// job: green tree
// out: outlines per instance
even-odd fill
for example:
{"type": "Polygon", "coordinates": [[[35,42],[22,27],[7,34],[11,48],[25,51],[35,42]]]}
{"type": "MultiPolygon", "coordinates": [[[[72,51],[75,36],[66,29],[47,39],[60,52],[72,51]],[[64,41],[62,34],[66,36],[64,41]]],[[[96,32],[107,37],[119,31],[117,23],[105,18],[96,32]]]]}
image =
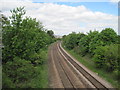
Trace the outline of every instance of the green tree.
{"type": "MultiPolygon", "coordinates": [[[[87,53],[91,53],[90,50],[91,46],[90,48],[90,43],[94,41],[92,40],[100,33],[97,31],[90,31],[87,35],[80,39],[79,42],[80,51],[82,56],[86,55],[87,53]]],[[[91,47],[94,48],[94,47],[95,46],[91,47]]]]}
{"type": "Polygon", "coordinates": [[[79,40],[80,53],[83,57],[87,52],[88,54],[89,48],[89,43],[90,41],[88,36],[87,35],[85,36],[79,40]]]}
{"type": "Polygon", "coordinates": [[[51,42],[52,38],[48,35],[43,27],[42,23],[38,21],[35,19],[28,17],[24,17],[24,16],[26,12],[24,9],[24,7],[19,7],[21,8],[18,8],[11,10],[12,16],[4,21],[3,26],[3,42],[4,46],[3,51],[3,71],[5,75],[5,80],[3,80],[3,88],[6,87],[33,87],[25,83],[27,83],[31,82],[32,79],[30,78],[34,78],[36,76],[36,72],[37,72],[35,68],[36,67],[39,65],[42,65],[44,61],[44,56],[46,52],[44,54],[43,50],[46,49],[51,42]],[[9,82],[13,83],[11,84],[12,86],[6,84],[9,84],[9,82]],[[13,84],[15,85],[12,85],[13,84]],[[24,84],[26,85],[23,85],[24,84]]]}
{"type": "Polygon", "coordinates": [[[118,69],[118,62],[119,60],[118,47],[120,45],[116,44],[110,44],[112,45],[101,46],[97,47],[97,49],[95,51],[94,60],[96,64],[96,66],[100,68],[104,68],[105,70],[110,72],[115,70],[118,69]]]}
{"type": "Polygon", "coordinates": [[[101,34],[101,35],[100,39],[107,45],[109,45],[113,43],[116,43],[117,41],[117,35],[115,31],[111,28],[107,28],[103,30],[102,30],[100,34],[101,34]]]}
{"type": "Polygon", "coordinates": [[[20,7],[21,8],[13,9],[15,10],[11,11],[12,15],[10,18],[10,20],[6,20],[4,25],[3,26],[3,43],[5,47],[3,51],[3,63],[13,59],[14,55],[15,55],[15,51],[14,50],[18,49],[13,46],[15,46],[14,43],[16,40],[15,39],[19,36],[16,36],[20,34],[20,27],[22,22],[22,18],[25,13],[25,12],[24,8],[20,7]]]}
{"type": "Polygon", "coordinates": [[[82,33],[78,33],[77,36],[77,43],[76,41],[77,46],[79,46],[79,42],[85,35],[86,37],[86,35],[82,33]]]}
{"type": "Polygon", "coordinates": [[[53,38],[54,38],[54,32],[52,30],[48,30],[47,33],[47,34],[53,38]]]}
{"type": "Polygon", "coordinates": [[[98,34],[93,38],[92,38],[91,42],[89,44],[89,52],[92,57],[94,54],[94,52],[98,46],[104,46],[105,44],[100,38],[100,34],[98,34]]]}
{"type": "Polygon", "coordinates": [[[78,43],[77,38],[78,38],[76,33],[74,32],[73,32],[70,34],[66,37],[65,36],[64,42],[65,46],[69,49],[72,49],[77,46],[77,41],[78,43]]]}
{"type": "MultiPolygon", "coordinates": [[[[97,34],[93,33],[95,37],[92,37],[92,38],[89,44],[89,52],[93,57],[95,49],[99,46],[103,46],[112,44],[113,42],[114,44],[117,43],[117,35],[115,31],[114,30],[110,28],[107,28],[103,30],[99,33],[95,33],[97,34]]],[[[87,35],[90,36],[90,34],[87,35]]]]}

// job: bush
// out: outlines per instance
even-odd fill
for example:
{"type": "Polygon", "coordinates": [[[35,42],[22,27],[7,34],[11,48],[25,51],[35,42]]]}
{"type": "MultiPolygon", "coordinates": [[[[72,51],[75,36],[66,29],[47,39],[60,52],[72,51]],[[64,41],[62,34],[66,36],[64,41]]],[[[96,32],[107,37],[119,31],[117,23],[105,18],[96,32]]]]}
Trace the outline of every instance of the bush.
{"type": "Polygon", "coordinates": [[[94,54],[94,52],[98,46],[104,46],[105,45],[103,41],[101,40],[100,39],[100,34],[97,34],[99,35],[95,35],[97,36],[93,38],[89,44],[89,52],[92,57],[94,54]]]}
{"type": "MultiPolygon", "coordinates": [[[[8,78],[9,78],[11,79],[11,80],[14,84],[16,87],[20,87],[19,84],[22,83],[27,82],[31,79],[29,78],[34,78],[35,76],[35,70],[30,61],[28,61],[18,58],[20,57],[16,57],[12,60],[14,61],[10,61],[5,64],[7,65],[3,65],[3,71],[4,71],[7,76],[8,74],[8,78]]],[[[7,82],[10,81],[9,79],[8,80],[7,82]]]]}
{"type": "Polygon", "coordinates": [[[73,49],[78,46],[79,42],[80,39],[86,35],[82,33],[75,34],[77,33],[73,32],[67,36],[63,36],[63,42],[65,46],[69,49],[73,49]]]}
{"type": "Polygon", "coordinates": [[[77,34],[73,32],[74,33],[69,34],[64,40],[64,42],[65,46],[69,49],[73,49],[77,44],[77,34]]]}
{"type": "Polygon", "coordinates": [[[89,37],[87,35],[83,37],[79,40],[80,53],[82,56],[86,55],[87,52],[88,54],[89,46],[89,37]]]}
{"type": "Polygon", "coordinates": [[[86,35],[79,40],[79,44],[80,50],[82,56],[86,55],[88,53],[92,53],[90,52],[89,52],[89,48],[92,48],[88,45],[92,42],[93,42],[94,36],[95,38],[98,34],[98,31],[92,31],[94,32],[91,31],[87,34],[89,35],[86,35]]]}
{"type": "Polygon", "coordinates": [[[99,33],[95,31],[87,35],[90,37],[91,37],[91,40],[89,44],[89,52],[91,55],[92,57],[94,54],[94,52],[98,46],[103,46],[112,44],[116,44],[117,42],[117,35],[115,31],[113,29],[109,28],[106,28],[99,33]],[[91,36],[91,34],[93,34],[92,37],[91,36]]]}
{"type": "Polygon", "coordinates": [[[12,83],[14,82],[10,79],[12,78],[9,78],[3,71],[2,73],[2,77],[4,80],[2,82],[2,87],[7,88],[14,88],[16,86],[12,83]]]}
{"type": "Polygon", "coordinates": [[[107,46],[103,46],[97,47],[97,49],[95,51],[94,60],[96,64],[97,67],[104,68],[108,71],[113,71],[118,68],[118,59],[119,61],[118,56],[118,45],[114,44],[112,44],[107,46]]]}
{"type": "Polygon", "coordinates": [[[93,59],[95,63],[97,68],[103,68],[105,64],[105,59],[106,61],[105,54],[106,48],[102,46],[101,46],[97,47],[97,49],[93,52],[95,53],[93,59]]]}
{"type": "Polygon", "coordinates": [[[101,36],[100,39],[107,45],[109,45],[113,43],[113,44],[117,43],[117,35],[115,31],[111,28],[105,28],[105,29],[101,31],[100,36],[101,36]]]}

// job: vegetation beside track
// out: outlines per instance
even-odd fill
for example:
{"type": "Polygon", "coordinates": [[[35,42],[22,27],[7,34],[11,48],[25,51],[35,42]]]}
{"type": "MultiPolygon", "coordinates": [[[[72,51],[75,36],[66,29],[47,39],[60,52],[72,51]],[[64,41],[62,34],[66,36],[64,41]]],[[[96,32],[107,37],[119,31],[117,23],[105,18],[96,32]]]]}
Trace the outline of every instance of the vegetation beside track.
{"type": "Polygon", "coordinates": [[[100,32],[96,31],[90,31],[90,32],[86,34],[80,33],[76,33],[74,32],[66,36],[63,36],[63,41],[62,46],[73,56],[83,64],[90,69],[95,72],[102,77],[112,84],[115,87],[120,87],[118,84],[119,83],[120,83],[119,77],[120,79],[120,68],[119,64],[120,60],[119,49],[120,46],[119,41],[120,36],[116,34],[114,30],[111,28],[106,28],[100,32]]]}
{"type": "Polygon", "coordinates": [[[54,37],[53,36],[54,32],[51,30],[49,30],[45,29],[41,22],[37,20],[34,18],[29,17],[25,17],[25,15],[26,11],[25,11],[24,7],[21,7],[11,10],[12,15],[8,18],[3,15],[2,18],[2,26],[3,24],[2,34],[3,44],[4,46],[2,50],[2,64],[3,68],[2,77],[3,75],[2,83],[2,87],[5,88],[43,88],[48,87],[47,60],[47,53],[48,47],[51,43],[55,41],[54,37]]]}

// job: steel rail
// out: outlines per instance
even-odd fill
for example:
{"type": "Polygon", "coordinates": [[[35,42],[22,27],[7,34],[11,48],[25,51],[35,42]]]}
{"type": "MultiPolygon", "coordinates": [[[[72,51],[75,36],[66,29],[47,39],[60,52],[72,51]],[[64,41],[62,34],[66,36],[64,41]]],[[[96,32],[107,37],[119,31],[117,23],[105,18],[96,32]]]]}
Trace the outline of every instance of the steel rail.
{"type": "Polygon", "coordinates": [[[96,88],[100,89],[99,88],[106,90],[108,90],[108,88],[100,82],[89,73],[85,70],[77,63],[69,56],[65,53],[63,49],[61,48],[60,43],[58,43],[58,47],[66,58],[68,59],[66,60],[69,60],[74,67],[83,75],[86,79],[92,83],[92,86],[93,84],[96,88]]]}

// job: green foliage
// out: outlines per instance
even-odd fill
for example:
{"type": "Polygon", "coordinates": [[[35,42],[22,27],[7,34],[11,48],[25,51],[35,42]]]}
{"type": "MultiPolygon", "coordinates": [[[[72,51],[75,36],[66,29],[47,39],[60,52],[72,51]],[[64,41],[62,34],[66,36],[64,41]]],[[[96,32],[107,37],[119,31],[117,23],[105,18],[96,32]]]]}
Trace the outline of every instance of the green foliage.
{"type": "Polygon", "coordinates": [[[48,30],[47,33],[50,37],[54,38],[54,32],[52,30],[48,30]]]}
{"type": "Polygon", "coordinates": [[[89,46],[89,37],[87,35],[85,36],[79,40],[80,53],[83,57],[87,52],[88,54],[89,46]]]}
{"type": "Polygon", "coordinates": [[[91,42],[92,40],[92,39],[96,37],[99,33],[98,31],[90,31],[88,34],[88,36],[90,40],[91,42]]]}
{"type": "Polygon", "coordinates": [[[80,34],[82,33],[77,34],[74,32],[73,32],[67,36],[64,36],[63,40],[64,38],[63,42],[68,49],[72,49],[76,47],[78,45],[79,41],[79,39],[80,39],[86,35],[84,34],[80,34]]]}
{"type": "Polygon", "coordinates": [[[85,35],[86,37],[86,35],[82,33],[75,34],[77,35],[77,46],[79,46],[79,42],[85,35]]]}
{"type": "Polygon", "coordinates": [[[100,46],[96,48],[98,49],[95,50],[94,60],[96,64],[96,67],[101,68],[105,66],[103,66],[105,63],[105,59],[106,61],[105,55],[105,51],[107,51],[107,47],[106,49],[104,46],[100,46]]]}
{"type": "MultiPolygon", "coordinates": [[[[95,61],[96,65],[96,67],[101,68],[103,68],[107,71],[111,72],[115,71],[115,74],[117,71],[118,74],[119,67],[118,61],[119,63],[120,61],[119,62],[120,58],[120,57],[118,53],[118,48],[120,45],[116,44],[110,44],[112,45],[101,46],[97,47],[97,49],[95,51],[94,59],[93,60],[95,61]]],[[[120,74],[116,75],[118,76],[120,74]]]]}
{"type": "Polygon", "coordinates": [[[100,38],[100,34],[98,34],[93,38],[92,38],[91,42],[89,44],[89,52],[91,55],[92,57],[94,54],[94,52],[98,46],[104,46],[105,44],[104,43],[100,38]]]}
{"type": "Polygon", "coordinates": [[[115,31],[111,28],[107,28],[103,30],[102,30],[100,34],[102,34],[100,36],[102,37],[100,38],[106,45],[110,45],[110,44],[118,42],[117,41],[117,35],[115,31]]]}
{"type": "Polygon", "coordinates": [[[30,56],[34,54],[34,53],[39,51],[41,47],[42,48],[45,48],[49,43],[50,45],[51,41],[49,37],[44,30],[43,32],[41,28],[42,27],[44,27],[36,21],[36,19],[29,18],[25,18],[21,24],[20,28],[16,27],[17,28],[19,29],[15,29],[14,30],[15,26],[13,27],[12,28],[12,24],[10,28],[8,27],[4,27],[8,29],[6,30],[7,29],[3,29],[3,42],[5,46],[3,53],[4,51],[3,56],[4,57],[6,58],[2,61],[4,62],[4,60],[8,60],[14,57],[15,56],[13,55],[18,56],[24,59],[28,59],[31,60],[30,56]],[[4,55],[6,55],[8,56],[4,56],[4,55]],[[10,53],[8,54],[5,53],[10,53]]]}
{"type": "Polygon", "coordinates": [[[24,9],[24,7],[19,7],[21,8],[18,8],[11,10],[12,16],[9,18],[4,20],[3,27],[3,42],[4,46],[3,51],[3,70],[5,78],[5,81],[3,78],[3,88],[10,87],[22,87],[20,88],[35,87],[31,85],[28,83],[32,82],[31,80],[37,77],[41,74],[36,72],[38,72],[39,71],[35,68],[39,66],[39,65],[43,65],[47,56],[46,57],[47,53],[46,50],[49,44],[53,43],[53,39],[48,35],[43,27],[42,23],[37,21],[38,20],[28,17],[24,17],[24,16],[26,12],[24,9]],[[9,85],[7,84],[12,83],[9,85]]]}
{"type": "Polygon", "coordinates": [[[72,33],[66,36],[63,36],[63,43],[67,49],[72,50],[74,50],[74,52],[82,56],[89,55],[90,55],[92,59],[93,57],[93,60],[95,63],[96,68],[103,69],[105,69],[103,70],[107,72],[111,72],[118,78],[116,79],[120,78],[120,65],[119,67],[120,61],[120,56],[118,51],[120,51],[118,47],[120,47],[119,40],[119,38],[120,36],[116,34],[116,32],[111,28],[106,28],[100,32],[96,31],[90,31],[90,32],[86,34],[88,35],[83,34],[83,35],[79,33],[80,34],[72,33]]]}
{"type": "MultiPolygon", "coordinates": [[[[35,74],[35,70],[30,61],[23,60],[18,57],[16,57],[12,60],[14,61],[10,61],[8,62],[4,65],[3,66],[4,72],[6,72],[6,75],[9,75],[9,77],[11,80],[16,86],[17,87],[21,87],[16,85],[19,83],[23,83],[29,80],[31,78],[29,77],[34,78],[35,76],[34,72],[35,74]]],[[[3,81],[4,83],[4,80],[3,81]]]]}
{"type": "Polygon", "coordinates": [[[3,71],[2,73],[2,78],[4,79],[2,83],[2,87],[7,88],[14,88],[15,87],[11,79],[12,78],[9,78],[3,71]]]}
{"type": "MultiPolygon", "coordinates": [[[[102,46],[109,45],[113,43],[113,44],[117,43],[117,36],[116,32],[112,29],[111,28],[107,28],[103,30],[99,33],[95,34],[94,33],[95,37],[93,37],[89,45],[89,53],[92,55],[94,55],[94,52],[98,46],[102,46]]],[[[89,34],[88,33],[88,35],[89,35],[89,34]]]]}
{"type": "Polygon", "coordinates": [[[70,50],[64,47],[63,47],[66,51],[79,61],[80,63],[84,65],[92,71],[99,75],[101,77],[109,82],[114,86],[112,87],[119,88],[120,86],[118,83],[120,83],[120,69],[118,72],[118,69],[114,70],[113,72],[105,71],[103,67],[103,69],[97,68],[96,69],[96,65],[92,59],[89,55],[88,53],[86,56],[82,57],[77,53],[74,52],[74,50],[70,50]]]}
{"type": "Polygon", "coordinates": [[[64,40],[65,46],[70,49],[73,49],[76,44],[77,39],[76,34],[77,33],[72,32],[74,33],[69,34],[64,40]]]}
{"type": "Polygon", "coordinates": [[[120,44],[120,35],[118,35],[117,38],[117,44],[120,44]]]}

